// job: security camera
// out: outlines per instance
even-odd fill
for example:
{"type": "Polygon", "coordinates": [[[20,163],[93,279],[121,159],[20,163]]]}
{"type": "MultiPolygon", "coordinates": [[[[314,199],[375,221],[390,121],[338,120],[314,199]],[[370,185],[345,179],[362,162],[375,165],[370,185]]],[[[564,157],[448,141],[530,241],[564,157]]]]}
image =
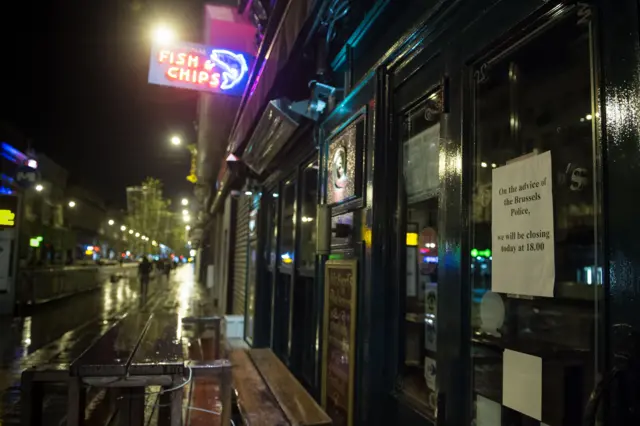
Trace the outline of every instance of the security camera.
{"type": "Polygon", "coordinates": [[[324,112],[332,110],[335,104],[335,94],[339,89],[329,85],[314,80],[309,83],[309,87],[311,90],[311,94],[309,99],[304,101],[295,102],[288,106],[290,110],[298,114],[313,120],[317,121],[324,112]]]}
{"type": "Polygon", "coordinates": [[[326,100],[333,96],[337,89],[334,87],[314,80],[309,83],[309,87],[311,88],[313,97],[322,98],[326,100]]]}

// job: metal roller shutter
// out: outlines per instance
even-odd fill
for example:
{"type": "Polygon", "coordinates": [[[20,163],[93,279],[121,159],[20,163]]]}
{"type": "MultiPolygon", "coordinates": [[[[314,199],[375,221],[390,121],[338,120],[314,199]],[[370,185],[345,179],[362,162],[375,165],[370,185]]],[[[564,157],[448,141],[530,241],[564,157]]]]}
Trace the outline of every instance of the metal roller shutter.
{"type": "Polygon", "coordinates": [[[249,210],[251,202],[251,197],[242,196],[238,201],[237,216],[236,239],[234,264],[233,287],[234,291],[233,308],[232,312],[236,315],[244,315],[245,311],[246,289],[247,265],[248,236],[249,232],[248,224],[249,216],[249,210]]]}

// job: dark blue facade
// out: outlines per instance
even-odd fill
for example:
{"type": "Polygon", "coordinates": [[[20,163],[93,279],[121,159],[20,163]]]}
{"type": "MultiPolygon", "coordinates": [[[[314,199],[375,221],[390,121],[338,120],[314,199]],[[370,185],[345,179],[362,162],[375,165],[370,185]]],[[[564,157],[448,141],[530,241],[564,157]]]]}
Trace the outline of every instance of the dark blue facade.
{"type": "MultiPolygon", "coordinates": [[[[262,188],[257,238],[254,346],[270,346],[320,401],[326,389],[327,363],[322,348],[334,336],[323,333],[327,315],[325,263],[329,260],[354,261],[358,274],[350,321],[357,326],[350,365],[355,375],[346,392],[353,392],[350,421],[354,425],[513,425],[638,424],[638,357],[640,253],[637,248],[639,205],[633,202],[637,181],[640,134],[636,121],[639,88],[640,34],[637,2],[496,0],[350,2],[346,12],[340,2],[319,2],[295,57],[316,57],[316,64],[294,80],[316,80],[336,88],[334,103],[317,122],[306,119],[262,176],[252,176],[262,188]],[[498,247],[492,247],[492,171],[522,156],[551,151],[555,279],[553,297],[525,296],[491,291],[492,261],[498,247]],[[332,233],[330,255],[312,255],[311,268],[304,251],[310,237],[305,225],[320,218],[308,211],[308,193],[313,193],[318,205],[331,205],[332,233]],[[341,157],[353,171],[345,199],[335,192],[344,168],[341,157]],[[317,167],[317,185],[308,186],[307,170],[317,167]],[[426,151],[427,137],[437,150],[426,151]],[[425,188],[430,175],[438,184],[425,188]]],[[[297,89],[275,87],[271,94],[299,93],[297,89]]],[[[334,417],[336,425],[350,422],[334,417]]]]}

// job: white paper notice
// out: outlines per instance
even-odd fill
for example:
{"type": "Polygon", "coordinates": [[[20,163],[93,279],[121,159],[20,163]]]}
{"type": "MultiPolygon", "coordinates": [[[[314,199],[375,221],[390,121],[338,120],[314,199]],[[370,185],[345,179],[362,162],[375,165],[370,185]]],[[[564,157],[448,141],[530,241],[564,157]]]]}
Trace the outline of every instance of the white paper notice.
{"type": "Polygon", "coordinates": [[[501,417],[502,405],[478,394],[476,397],[476,426],[497,426],[502,424],[501,417]]]}
{"type": "Polygon", "coordinates": [[[408,297],[416,297],[417,295],[417,247],[411,246],[406,248],[406,292],[408,297]]]}
{"type": "Polygon", "coordinates": [[[424,374],[427,387],[432,391],[436,391],[436,377],[437,375],[436,362],[433,358],[424,357],[424,374]]]}
{"type": "Polygon", "coordinates": [[[555,279],[553,202],[552,187],[551,153],[547,151],[493,170],[492,183],[492,291],[520,295],[553,297],[555,279]]]}
{"type": "Polygon", "coordinates": [[[522,413],[537,420],[541,420],[542,400],[542,358],[506,349],[503,355],[503,371],[502,404],[507,407],[522,413]]]}

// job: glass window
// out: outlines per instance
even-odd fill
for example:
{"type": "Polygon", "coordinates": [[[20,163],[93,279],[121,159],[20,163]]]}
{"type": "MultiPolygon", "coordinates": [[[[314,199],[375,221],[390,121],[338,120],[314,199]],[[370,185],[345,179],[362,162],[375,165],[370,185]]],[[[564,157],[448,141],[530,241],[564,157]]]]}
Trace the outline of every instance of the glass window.
{"type": "Polygon", "coordinates": [[[282,265],[290,266],[293,262],[295,245],[294,244],[295,210],[295,197],[296,187],[295,182],[289,181],[284,185],[282,199],[282,218],[281,225],[280,256],[282,265]]]}
{"type": "Polygon", "coordinates": [[[278,201],[279,195],[277,187],[276,189],[271,195],[271,199],[268,204],[269,212],[268,236],[269,240],[266,246],[266,261],[268,268],[273,268],[276,264],[277,248],[278,226],[278,201]]]}
{"type": "Polygon", "coordinates": [[[301,195],[300,199],[301,219],[298,229],[299,240],[298,261],[298,272],[293,290],[293,304],[291,331],[292,335],[291,352],[292,357],[290,366],[295,374],[301,378],[304,385],[311,389],[313,388],[316,364],[316,353],[315,349],[316,335],[315,330],[316,318],[314,306],[316,236],[316,219],[318,176],[318,161],[314,161],[301,166],[301,195]]]}
{"type": "MultiPolygon", "coordinates": [[[[540,35],[497,60],[477,67],[475,89],[475,149],[471,213],[472,356],[476,421],[500,425],[523,424],[582,425],[582,414],[597,376],[598,322],[597,311],[603,295],[597,258],[596,227],[598,207],[594,200],[594,141],[592,102],[589,26],[576,25],[576,19],[568,20],[547,29],[540,35]],[[553,235],[541,241],[555,248],[555,281],[553,297],[510,295],[492,292],[492,264],[505,247],[492,247],[492,180],[493,169],[502,167],[525,155],[551,153],[551,180],[553,199],[553,235]],[[510,397],[524,380],[530,380],[529,389],[540,379],[544,390],[516,405],[510,397]]],[[[514,283],[521,278],[514,274],[514,283]]]]}
{"type": "Polygon", "coordinates": [[[300,269],[313,271],[315,267],[316,222],[318,172],[318,163],[316,159],[315,161],[305,167],[302,172],[301,220],[300,229],[300,243],[299,266],[300,269]]]}
{"type": "Polygon", "coordinates": [[[430,418],[434,418],[436,405],[436,316],[437,294],[438,256],[437,236],[439,172],[440,102],[440,92],[435,92],[404,116],[402,156],[403,186],[401,193],[405,197],[406,213],[404,220],[405,232],[400,253],[404,260],[404,293],[404,311],[401,319],[404,339],[402,363],[397,385],[409,402],[430,418]]]}

